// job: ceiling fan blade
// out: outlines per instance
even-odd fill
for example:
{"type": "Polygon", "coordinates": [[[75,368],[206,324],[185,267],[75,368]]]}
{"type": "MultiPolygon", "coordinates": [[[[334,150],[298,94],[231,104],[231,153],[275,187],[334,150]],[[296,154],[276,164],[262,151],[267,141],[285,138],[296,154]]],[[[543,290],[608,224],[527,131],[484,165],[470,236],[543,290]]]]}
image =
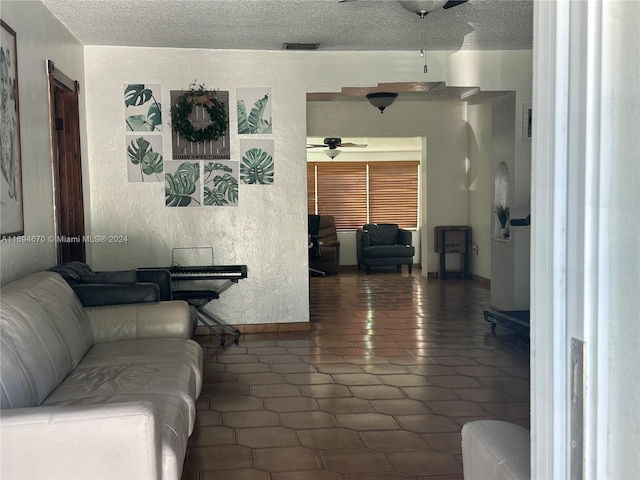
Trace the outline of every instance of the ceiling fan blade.
{"type": "Polygon", "coordinates": [[[364,144],[360,144],[350,143],[346,142],[348,143],[342,143],[338,146],[341,147],[346,147],[361,148],[365,148],[369,145],[364,144]]]}
{"type": "Polygon", "coordinates": [[[441,8],[446,9],[448,9],[462,4],[467,2],[469,0],[450,0],[441,8]]]}
{"type": "Polygon", "coordinates": [[[327,145],[323,144],[307,144],[307,148],[326,148],[327,145]]]}

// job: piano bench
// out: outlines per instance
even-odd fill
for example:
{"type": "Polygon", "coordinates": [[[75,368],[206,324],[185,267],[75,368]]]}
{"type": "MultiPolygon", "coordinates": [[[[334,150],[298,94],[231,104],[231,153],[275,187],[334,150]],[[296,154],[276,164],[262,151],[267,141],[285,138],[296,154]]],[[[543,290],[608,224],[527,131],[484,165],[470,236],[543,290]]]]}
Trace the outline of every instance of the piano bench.
{"type": "Polygon", "coordinates": [[[220,296],[218,291],[212,290],[173,290],[173,300],[210,300],[219,299],[220,296]]]}

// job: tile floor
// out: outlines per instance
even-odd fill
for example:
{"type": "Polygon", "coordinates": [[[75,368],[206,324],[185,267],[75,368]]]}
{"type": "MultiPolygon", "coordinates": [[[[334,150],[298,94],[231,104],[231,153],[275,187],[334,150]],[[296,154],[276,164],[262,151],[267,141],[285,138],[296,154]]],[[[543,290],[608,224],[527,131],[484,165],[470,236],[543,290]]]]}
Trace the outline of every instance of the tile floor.
{"type": "Polygon", "coordinates": [[[310,279],[311,332],[244,335],[238,344],[221,348],[216,338],[198,337],[205,351],[205,384],[198,405],[197,425],[189,443],[182,480],[339,480],[462,479],[461,426],[469,420],[483,418],[505,419],[529,427],[529,353],[506,331],[498,328],[494,337],[482,315],[490,300],[489,288],[477,282],[454,279],[443,280],[427,279],[415,268],[412,275],[392,269],[381,269],[367,275],[347,266],[336,276],[310,279]]]}

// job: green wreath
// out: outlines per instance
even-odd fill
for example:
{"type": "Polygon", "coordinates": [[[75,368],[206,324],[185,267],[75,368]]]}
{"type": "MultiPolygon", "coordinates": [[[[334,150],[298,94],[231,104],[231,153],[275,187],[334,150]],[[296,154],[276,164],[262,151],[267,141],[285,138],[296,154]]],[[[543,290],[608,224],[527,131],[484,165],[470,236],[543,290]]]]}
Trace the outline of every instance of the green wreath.
{"type": "Polygon", "coordinates": [[[227,129],[227,117],[224,103],[217,100],[216,96],[214,91],[206,91],[202,85],[197,89],[193,88],[189,91],[179,97],[171,112],[172,120],[172,128],[178,135],[188,141],[198,143],[202,143],[216,140],[225,134],[227,129]],[[200,105],[208,112],[211,122],[207,127],[200,129],[196,129],[191,122],[189,118],[195,105],[200,105]]]}

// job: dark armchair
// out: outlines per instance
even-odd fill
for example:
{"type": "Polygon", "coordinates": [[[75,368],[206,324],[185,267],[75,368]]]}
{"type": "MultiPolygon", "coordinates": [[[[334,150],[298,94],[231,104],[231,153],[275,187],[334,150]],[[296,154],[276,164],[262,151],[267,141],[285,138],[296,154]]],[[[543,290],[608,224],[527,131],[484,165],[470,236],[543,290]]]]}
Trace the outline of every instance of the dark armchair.
{"type": "Polygon", "coordinates": [[[92,306],[138,303],[163,301],[172,299],[172,292],[171,277],[169,271],[164,269],[145,269],[118,271],[94,272],[90,266],[83,262],[75,261],[61,264],[47,269],[61,275],[72,288],[85,307],[92,306]]]}
{"type": "Polygon", "coordinates": [[[403,264],[407,264],[409,273],[412,273],[413,257],[415,253],[415,247],[411,246],[412,240],[412,235],[411,231],[402,229],[396,224],[365,224],[362,229],[358,229],[356,241],[358,269],[365,268],[368,275],[371,271],[371,266],[383,266],[396,265],[399,270],[403,264]]]}
{"type": "Polygon", "coordinates": [[[318,253],[310,259],[310,267],[326,274],[333,274],[338,273],[339,269],[340,243],[337,236],[335,218],[330,215],[320,215],[319,229],[317,238],[318,242],[318,253]]]}

